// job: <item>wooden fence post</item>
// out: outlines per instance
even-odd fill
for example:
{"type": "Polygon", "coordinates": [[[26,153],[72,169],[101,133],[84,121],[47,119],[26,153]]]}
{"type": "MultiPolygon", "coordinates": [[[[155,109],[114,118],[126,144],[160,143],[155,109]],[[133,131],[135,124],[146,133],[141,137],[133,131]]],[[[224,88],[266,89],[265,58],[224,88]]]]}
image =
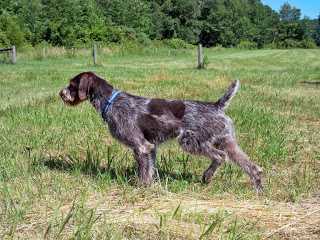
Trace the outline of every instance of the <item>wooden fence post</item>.
{"type": "Polygon", "coordinates": [[[197,50],[198,54],[198,64],[197,68],[200,69],[204,68],[204,61],[203,50],[201,42],[198,46],[198,52],[197,50]]]}
{"type": "Polygon", "coordinates": [[[45,58],[46,58],[46,47],[43,47],[42,52],[42,57],[45,58]]]}
{"type": "Polygon", "coordinates": [[[93,45],[93,62],[95,66],[97,63],[97,46],[95,42],[93,45]]]}
{"type": "Polygon", "coordinates": [[[12,61],[12,64],[16,64],[16,47],[14,46],[12,46],[11,56],[12,60],[11,58],[12,61]]]}

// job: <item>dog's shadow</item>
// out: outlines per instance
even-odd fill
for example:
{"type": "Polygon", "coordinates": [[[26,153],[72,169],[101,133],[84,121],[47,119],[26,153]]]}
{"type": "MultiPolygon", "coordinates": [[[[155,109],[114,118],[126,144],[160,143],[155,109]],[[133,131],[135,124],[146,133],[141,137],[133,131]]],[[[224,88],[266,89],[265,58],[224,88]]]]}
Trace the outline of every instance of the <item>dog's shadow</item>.
{"type": "MultiPolygon", "coordinates": [[[[92,178],[97,178],[103,176],[107,176],[111,179],[117,182],[125,182],[131,185],[137,185],[137,178],[138,174],[136,166],[124,167],[119,168],[107,165],[103,166],[94,161],[75,161],[69,156],[60,156],[50,156],[42,157],[37,161],[32,164],[35,165],[41,165],[51,170],[54,170],[72,173],[73,172],[78,172],[92,178]]],[[[186,171],[180,172],[166,169],[160,166],[160,167],[156,169],[155,176],[156,180],[164,181],[168,183],[176,181],[184,181],[188,183],[198,183],[200,182],[199,178],[190,172],[186,171]]]]}

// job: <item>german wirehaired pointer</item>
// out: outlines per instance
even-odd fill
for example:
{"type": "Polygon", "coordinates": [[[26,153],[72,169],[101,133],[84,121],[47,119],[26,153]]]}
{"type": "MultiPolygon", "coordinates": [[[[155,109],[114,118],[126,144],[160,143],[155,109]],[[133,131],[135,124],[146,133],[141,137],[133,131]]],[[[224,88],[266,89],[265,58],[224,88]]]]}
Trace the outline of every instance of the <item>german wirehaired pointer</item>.
{"type": "Polygon", "coordinates": [[[137,96],[121,91],[117,91],[108,82],[91,72],[84,72],[71,79],[69,85],[60,91],[60,95],[62,99],[66,104],[74,106],[88,99],[107,124],[112,135],[122,143],[132,149],[136,160],[138,164],[139,178],[140,182],[144,185],[149,185],[152,181],[155,169],[156,150],[158,145],[169,139],[176,138],[183,149],[188,153],[202,155],[208,157],[211,161],[210,166],[204,171],[202,179],[206,184],[210,182],[216,170],[223,162],[226,158],[230,159],[241,167],[249,176],[254,186],[257,191],[262,191],[261,176],[261,168],[249,160],[248,156],[241,150],[236,140],[235,133],[232,121],[224,112],[231,99],[236,93],[239,88],[239,81],[233,82],[225,94],[216,102],[208,102],[177,100],[153,99],[137,96]]]}

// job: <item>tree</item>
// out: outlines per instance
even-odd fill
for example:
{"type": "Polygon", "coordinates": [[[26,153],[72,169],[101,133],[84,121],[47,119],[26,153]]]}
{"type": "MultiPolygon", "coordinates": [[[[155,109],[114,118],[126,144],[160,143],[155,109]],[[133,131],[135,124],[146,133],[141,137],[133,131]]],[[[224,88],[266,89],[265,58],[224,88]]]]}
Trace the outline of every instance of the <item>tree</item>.
{"type": "Polygon", "coordinates": [[[131,0],[14,0],[0,0],[0,16],[4,18],[0,24],[0,43],[7,45],[15,42],[22,44],[26,42],[36,45],[44,41],[56,46],[72,46],[85,44],[92,41],[113,42],[119,43],[129,40],[134,40],[145,44],[151,39],[165,39],[178,38],[193,44],[200,42],[208,47],[220,44],[225,47],[246,46],[253,46],[261,48],[271,43],[280,47],[301,46],[314,46],[313,40],[320,46],[320,21],[306,18],[301,19],[301,10],[287,3],[283,4],[278,14],[268,6],[263,4],[261,0],[131,0]],[[8,25],[12,26],[9,31],[8,25]]]}
{"type": "Polygon", "coordinates": [[[264,5],[258,0],[204,0],[201,13],[202,28],[200,36],[200,41],[206,46],[210,46],[218,44],[221,44],[226,47],[237,46],[242,41],[254,42],[258,47],[262,47],[267,44],[273,41],[275,37],[275,33],[279,22],[278,14],[269,7],[264,5]]]}
{"type": "Polygon", "coordinates": [[[298,21],[300,19],[301,15],[301,10],[293,6],[292,6],[287,2],[281,6],[279,14],[280,14],[280,19],[283,21],[291,22],[294,21],[298,21]]]}
{"type": "Polygon", "coordinates": [[[234,18],[238,17],[238,13],[232,9],[232,2],[223,0],[205,0],[203,6],[201,15],[201,19],[203,23],[203,27],[200,36],[200,42],[205,46],[211,46],[221,44],[226,47],[232,46],[236,45],[238,40],[236,37],[234,25],[235,23],[234,18]]]}
{"type": "Polygon", "coordinates": [[[142,32],[148,34],[150,33],[152,25],[151,18],[151,5],[150,1],[146,0],[134,0],[130,1],[126,0],[97,0],[98,5],[102,10],[106,18],[111,20],[111,22],[115,25],[121,26],[134,29],[138,32],[142,32]]]}
{"type": "Polygon", "coordinates": [[[319,14],[317,23],[315,32],[313,36],[314,39],[317,45],[320,46],[320,14],[319,14]]]}
{"type": "Polygon", "coordinates": [[[21,0],[20,3],[20,7],[18,11],[17,11],[21,19],[23,20],[25,28],[27,29],[26,36],[27,40],[33,45],[40,43],[42,39],[42,36],[44,24],[44,16],[41,15],[43,8],[43,4],[42,6],[41,0],[21,0]]]}
{"type": "Polygon", "coordinates": [[[188,42],[193,43],[198,42],[198,38],[200,31],[200,24],[198,20],[201,12],[200,10],[200,6],[198,1],[190,0],[172,0],[164,2],[170,4],[164,4],[162,9],[165,14],[173,19],[175,31],[176,33],[176,37],[183,39],[188,42]]]}
{"type": "Polygon", "coordinates": [[[252,7],[249,13],[250,19],[254,26],[253,31],[250,37],[250,41],[256,42],[259,48],[263,47],[268,44],[274,42],[279,25],[280,21],[278,14],[270,7],[265,5],[260,4],[255,1],[256,3],[251,5],[252,7]]]}
{"type": "Polygon", "coordinates": [[[153,25],[151,37],[157,39],[180,38],[188,42],[193,43],[198,43],[201,25],[199,19],[201,11],[200,1],[188,0],[167,0],[159,1],[154,1],[151,5],[152,13],[152,21],[153,25]]]}
{"type": "Polygon", "coordinates": [[[42,0],[44,6],[43,10],[46,14],[44,23],[43,38],[46,41],[54,45],[58,45],[70,47],[78,43],[86,43],[95,40],[102,41],[104,38],[106,28],[105,19],[98,7],[95,0],[90,0],[86,1],[82,0],[42,0]]]}
{"type": "Polygon", "coordinates": [[[300,20],[301,14],[301,10],[291,6],[288,2],[282,5],[280,12],[280,16],[281,22],[278,28],[276,40],[278,47],[289,48],[306,47],[311,48],[315,46],[314,40],[313,38],[315,30],[314,21],[307,18],[300,20]]]}
{"type": "Polygon", "coordinates": [[[25,41],[24,34],[24,33],[21,27],[17,16],[13,16],[8,14],[9,13],[3,13],[0,17],[0,45],[7,47],[9,45],[15,45],[18,47],[23,45],[25,41]]]}

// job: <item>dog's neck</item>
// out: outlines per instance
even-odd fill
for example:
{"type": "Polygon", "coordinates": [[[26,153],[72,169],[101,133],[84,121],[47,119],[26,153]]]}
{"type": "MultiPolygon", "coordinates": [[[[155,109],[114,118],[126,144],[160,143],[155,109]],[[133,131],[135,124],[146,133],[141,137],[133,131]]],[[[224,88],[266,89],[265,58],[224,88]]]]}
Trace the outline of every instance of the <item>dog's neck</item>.
{"type": "Polygon", "coordinates": [[[105,100],[110,98],[112,94],[113,88],[113,87],[104,80],[102,79],[97,79],[94,85],[90,91],[88,97],[91,104],[96,110],[97,112],[101,112],[101,108],[105,100]]]}

